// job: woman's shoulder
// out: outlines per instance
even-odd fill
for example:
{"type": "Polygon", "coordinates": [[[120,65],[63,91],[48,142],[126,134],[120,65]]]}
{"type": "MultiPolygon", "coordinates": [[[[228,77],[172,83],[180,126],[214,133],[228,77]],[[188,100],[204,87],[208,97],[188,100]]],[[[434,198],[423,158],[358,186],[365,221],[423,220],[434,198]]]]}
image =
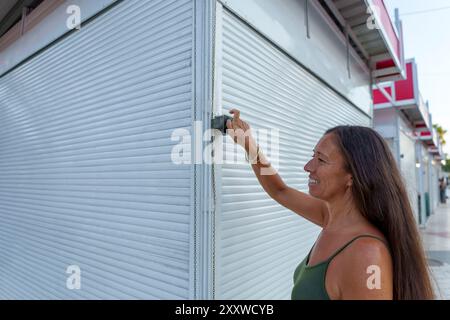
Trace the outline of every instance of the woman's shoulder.
{"type": "Polygon", "coordinates": [[[344,250],[344,254],[349,262],[349,265],[361,263],[377,263],[384,260],[389,261],[391,257],[390,252],[389,246],[386,239],[383,235],[367,234],[359,236],[344,250]]]}
{"type": "Polygon", "coordinates": [[[390,256],[390,250],[388,241],[382,232],[371,224],[356,227],[346,236],[349,240],[345,248],[340,255],[343,259],[338,259],[348,263],[349,266],[367,263],[376,263],[387,259],[389,262],[390,256]]]}
{"type": "Polygon", "coordinates": [[[338,266],[340,270],[344,270],[348,273],[366,271],[369,266],[376,265],[383,267],[392,266],[392,258],[388,241],[382,232],[371,224],[356,227],[346,235],[347,243],[334,260],[334,264],[338,266]]]}
{"type": "Polygon", "coordinates": [[[382,232],[373,225],[368,224],[357,227],[353,230],[351,236],[348,238],[352,239],[337,259],[342,268],[350,272],[355,271],[366,270],[369,266],[376,265],[382,267],[386,267],[392,265],[392,258],[388,241],[382,232]]]}
{"type": "Polygon", "coordinates": [[[393,267],[391,254],[386,239],[381,232],[377,232],[373,231],[369,233],[365,230],[367,232],[362,233],[353,241],[336,257],[330,266],[335,279],[337,279],[340,293],[350,293],[350,296],[346,295],[347,298],[351,298],[354,293],[358,297],[364,296],[368,298],[389,297],[392,291],[393,267]],[[380,291],[367,291],[369,282],[376,279],[375,284],[379,283],[384,289],[380,291]]]}
{"type": "Polygon", "coordinates": [[[388,241],[383,232],[373,225],[369,223],[365,223],[358,226],[355,226],[355,228],[349,232],[350,236],[350,238],[357,238],[358,242],[373,243],[377,243],[382,242],[380,243],[388,244],[388,241]],[[363,240],[367,240],[368,241],[363,241],[363,240]]]}
{"type": "Polygon", "coordinates": [[[353,235],[353,239],[354,239],[347,249],[348,255],[352,257],[357,256],[354,258],[369,259],[372,257],[371,261],[372,260],[377,257],[380,259],[390,258],[390,252],[389,243],[386,237],[379,229],[372,225],[368,224],[360,227],[354,230],[353,235]]]}

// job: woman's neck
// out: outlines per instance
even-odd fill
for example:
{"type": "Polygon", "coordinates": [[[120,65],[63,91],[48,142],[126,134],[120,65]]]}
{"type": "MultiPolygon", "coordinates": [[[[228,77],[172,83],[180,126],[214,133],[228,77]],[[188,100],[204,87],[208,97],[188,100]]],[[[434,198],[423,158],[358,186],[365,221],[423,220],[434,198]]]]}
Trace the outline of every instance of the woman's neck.
{"type": "Polygon", "coordinates": [[[351,194],[346,193],[328,202],[329,214],[329,218],[326,225],[324,229],[330,230],[342,230],[354,226],[367,223],[367,221],[358,210],[351,194]]]}

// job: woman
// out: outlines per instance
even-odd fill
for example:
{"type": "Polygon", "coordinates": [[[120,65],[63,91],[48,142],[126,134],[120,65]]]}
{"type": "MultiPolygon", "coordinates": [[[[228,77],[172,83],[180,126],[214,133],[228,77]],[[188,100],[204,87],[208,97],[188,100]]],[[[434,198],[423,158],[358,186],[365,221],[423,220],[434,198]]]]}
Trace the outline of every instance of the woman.
{"type": "Polygon", "coordinates": [[[287,186],[271,166],[249,132],[250,126],[240,118],[240,111],[232,108],[233,120],[227,120],[228,134],[246,150],[257,178],[267,194],[282,205],[321,227],[322,231],[310,252],[295,270],[292,299],[433,299],[434,295],[424,252],[408,198],[401,177],[389,148],[380,135],[370,128],[354,126],[341,126],[328,130],[315,147],[312,158],[303,168],[309,173],[309,195],[287,186]],[[272,174],[262,174],[262,170],[268,171],[272,174]]]}

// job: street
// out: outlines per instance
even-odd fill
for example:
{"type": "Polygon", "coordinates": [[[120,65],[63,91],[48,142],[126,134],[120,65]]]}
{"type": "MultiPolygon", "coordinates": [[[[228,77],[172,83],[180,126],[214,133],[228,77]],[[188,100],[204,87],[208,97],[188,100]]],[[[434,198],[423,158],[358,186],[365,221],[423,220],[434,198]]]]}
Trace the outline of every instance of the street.
{"type": "Polygon", "coordinates": [[[440,300],[446,300],[450,299],[450,204],[440,204],[436,209],[435,214],[431,215],[427,223],[425,228],[421,230],[423,242],[428,258],[433,278],[436,291],[436,298],[440,300]]]}

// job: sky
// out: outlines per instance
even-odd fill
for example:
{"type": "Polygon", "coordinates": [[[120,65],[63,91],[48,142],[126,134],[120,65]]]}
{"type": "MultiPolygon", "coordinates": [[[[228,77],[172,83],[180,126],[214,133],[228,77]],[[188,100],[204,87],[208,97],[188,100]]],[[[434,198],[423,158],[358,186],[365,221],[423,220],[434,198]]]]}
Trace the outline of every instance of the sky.
{"type": "Polygon", "coordinates": [[[447,143],[443,150],[450,155],[450,0],[384,0],[394,22],[394,11],[397,7],[400,12],[400,18],[403,24],[405,58],[415,58],[417,64],[419,76],[419,89],[425,101],[428,100],[433,123],[438,124],[448,131],[445,137],[447,143]]]}

